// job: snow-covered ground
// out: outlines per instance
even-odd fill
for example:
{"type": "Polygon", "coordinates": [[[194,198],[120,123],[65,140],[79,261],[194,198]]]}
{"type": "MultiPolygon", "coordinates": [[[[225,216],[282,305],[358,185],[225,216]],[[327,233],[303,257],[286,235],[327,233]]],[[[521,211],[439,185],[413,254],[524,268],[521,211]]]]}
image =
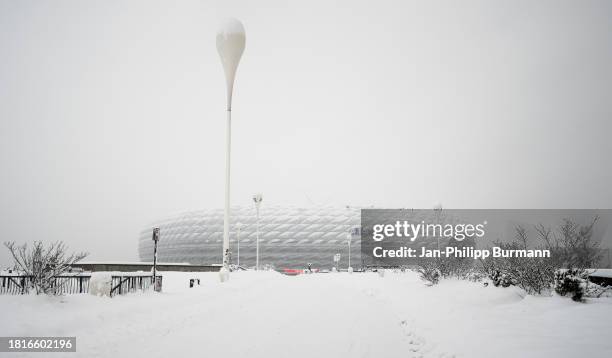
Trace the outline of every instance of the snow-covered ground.
{"type": "MultiPolygon", "coordinates": [[[[242,357],[309,357],[562,357],[612,357],[612,298],[592,299],[582,305],[560,297],[524,297],[518,289],[488,287],[464,281],[447,280],[434,287],[427,287],[412,273],[387,273],[383,278],[374,273],[336,273],[305,275],[290,277],[271,272],[234,272],[229,282],[220,284],[216,273],[164,273],[164,292],[160,294],[151,292],[111,298],[82,295],[59,297],[29,296],[0,296],[0,336],[77,336],[77,353],[53,353],[54,357],[242,357]],[[201,285],[192,289],[188,288],[188,278],[201,278],[201,285]]],[[[31,353],[31,357],[41,357],[45,353],[31,353]]],[[[9,356],[29,356],[14,353],[9,356]]]]}

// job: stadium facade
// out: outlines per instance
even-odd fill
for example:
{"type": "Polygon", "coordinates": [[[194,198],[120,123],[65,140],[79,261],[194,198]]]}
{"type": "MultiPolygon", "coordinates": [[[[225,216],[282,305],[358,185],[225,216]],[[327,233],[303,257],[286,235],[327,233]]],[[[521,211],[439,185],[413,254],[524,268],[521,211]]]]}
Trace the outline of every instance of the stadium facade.
{"type": "MultiPolygon", "coordinates": [[[[351,266],[361,267],[360,243],[360,209],[349,207],[323,207],[305,208],[278,206],[262,206],[260,210],[259,230],[260,236],[260,265],[273,265],[276,269],[293,268],[303,268],[310,262],[314,268],[330,268],[334,266],[333,258],[336,253],[341,255],[339,266],[345,269],[348,265],[348,234],[351,234],[351,266]]],[[[222,257],[223,225],[223,209],[216,209],[183,213],[155,223],[141,232],[139,240],[139,255],[141,261],[151,261],[153,254],[152,227],[160,227],[160,239],[158,245],[158,261],[163,262],[176,262],[196,264],[220,264],[222,257]]],[[[232,219],[230,230],[231,263],[236,265],[238,256],[237,233],[237,223],[241,223],[240,240],[240,266],[251,267],[255,266],[256,244],[256,211],[253,205],[249,207],[233,207],[231,211],[232,219]]]]}
{"type": "MultiPolygon", "coordinates": [[[[497,242],[509,242],[516,239],[516,226],[531,227],[543,223],[547,226],[560,222],[567,217],[571,217],[578,222],[598,216],[606,228],[612,217],[609,210],[560,210],[451,210],[403,209],[398,210],[380,209],[366,214],[362,223],[361,208],[353,207],[318,207],[306,208],[275,206],[262,206],[260,213],[260,265],[272,265],[278,269],[300,269],[312,262],[314,268],[330,268],[334,266],[333,258],[336,253],[341,255],[340,268],[348,268],[348,244],[347,235],[351,233],[351,264],[355,269],[365,266],[392,266],[400,264],[373,259],[370,248],[371,240],[367,240],[372,223],[383,224],[394,223],[400,219],[415,223],[474,224],[482,223],[486,225],[486,236],[478,238],[478,245],[482,248],[490,247],[497,242]],[[362,234],[364,238],[364,244],[362,249],[362,234]]],[[[139,240],[139,255],[142,262],[151,262],[153,257],[152,227],[160,227],[160,241],[158,247],[158,258],[161,263],[187,263],[201,265],[220,264],[222,259],[223,209],[183,213],[152,224],[141,232],[139,240]]],[[[233,207],[230,234],[231,263],[236,264],[238,254],[236,224],[243,223],[240,238],[240,265],[246,267],[255,266],[256,211],[254,206],[244,207],[233,207]]],[[[477,247],[473,237],[459,242],[451,238],[430,237],[431,240],[409,240],[400,237],[384,239],[385,245],[408,246],[420,251],[423,246],[433,249],[449,246],[461,247],[470,246],[477,247]]],[[[596,238],[602,245],[602,261],[598,267],[610,267],[610,238],[604,229],[596,238]]]]}

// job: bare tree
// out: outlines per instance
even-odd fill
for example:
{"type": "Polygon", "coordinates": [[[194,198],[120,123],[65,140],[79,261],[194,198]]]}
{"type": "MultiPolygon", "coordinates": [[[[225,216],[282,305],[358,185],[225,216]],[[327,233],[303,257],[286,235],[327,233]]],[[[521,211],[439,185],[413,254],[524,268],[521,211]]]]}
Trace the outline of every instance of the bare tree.
{"type": "Polygon", "coordinates": [[[564,219],[559,227],[557,235],[549,228],[546,228],[540,224],[535,228],[538,234],[552,254],[556,265],[560,268],[577,268],[583,270],[596,267],[601,258],[602,254],[599,246],[600,242],[593,239],[594,229],[599,217],[595,216],[590,223],[584,225],[580,225],[568,218],[564,219]]]}
{"type": "MultiPolygon", "coordinates": [[[[535,231],[541,242],[535,249],[549,249],[551,253],[551,258],[533,258],[513,257],[491,258],[481,261],[483,270],[493,281],[495,285],[516,285],[522,288],[529,294],[540,294],[551,288],[555,282],[555,272],[561,269],[560,274],[566,269],[574,270],[574,276],[588,276],[588,269],[596,267],[601,257],[601,252],[598,241],[593,238],[595,224],[599,221],[597,216],[586,225],[581,225],[568,218],[564,219],[556,231],[539,224],[535,226],[535,231]]],[[[496,242],[496,246],[510,250],[527,249],[529,245],[529,236],[527,230],[520,225],[515,227],[515,237],[513,241],[506,243],[496,242]]]]}
{"type": "Polygon", "coordinates": [[[519,225],[515,227],[515,237],[516,239],[519,243],[522,249],[527,249],[528,245],[528,237],[527,230],[521,225],[519,225]]]}
{"type": "Polygon", "coordinates": [[[547,248],[551,249],[555,247],[554,239],[551,228],[547,228],[541,223],[540,223],[535,226],[535,229],[547,248]]]}
{"type": "Polygon", "coordinates": [[[14,242],[5,242],[4,244],[9,250],[14,260],[15,269],[21,271],[30,278],[29,284],[35,289],[36,294],[58,294],[61,290],[62,280],[57,280],[56,277],[68,272],[72,265],[77,262],[86,257],[88,253],[77,253],[67,254],[65,244],[60,241],[49,244],[46,248],[41,241],[36,241],[29,250],[27,243],[21,246],[16,246],[14,242]]]}

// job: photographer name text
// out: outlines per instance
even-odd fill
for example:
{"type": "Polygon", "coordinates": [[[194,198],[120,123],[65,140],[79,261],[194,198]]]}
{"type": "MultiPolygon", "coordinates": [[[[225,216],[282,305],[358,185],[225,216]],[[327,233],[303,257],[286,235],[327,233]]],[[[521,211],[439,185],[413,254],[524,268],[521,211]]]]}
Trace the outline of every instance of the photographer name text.
{"type": "Polygon", "coordinates": [[[373,256],[377,258],[462,258],[485,259],[490,257],[497,258],[506,257],[529,258],[550,258],[550,250],[546,249],[506,249],[496,246],[489,249],[476,249],[472,247],[448,247],[441,249],[431,249],[424,247],[417,249],[404,246],[392,249],[387,249],[379,246],[373,248],[373,256]]]}

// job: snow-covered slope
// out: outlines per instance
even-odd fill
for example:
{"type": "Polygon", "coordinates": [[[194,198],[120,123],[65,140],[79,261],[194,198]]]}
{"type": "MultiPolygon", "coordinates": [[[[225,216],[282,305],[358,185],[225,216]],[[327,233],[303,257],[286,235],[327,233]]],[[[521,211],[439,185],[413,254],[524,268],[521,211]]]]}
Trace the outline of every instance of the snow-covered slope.
{"type": "MultiPolygon", "coordinates": [[[[0,296],[1,307],[0,336],[77,336],[77,353],[66,353],[71,357],[369,357],[608,357],[612,355],[612,342],[607,338],[612,329],[612,298],[603,298],[580,304],[558,297],[524,297],[519,290],[488,287],[464,281],[443,281],[438,286],[426,287],[411,273],[387,273],[383,278],[374,273],[336,273],[305,275],[290,277],[271,272],[235,272],[228,283],[218,283],[218,273],[164,273],[164,292],[159,294],[151,292],[111,298],[80,295],[62,297],[26,296],[0,296]],[[187,284],[190,278],[201,278],[201,285],[190,289],[187,284]]],[[[31,357],[41,357],[40,353],[32,353],[31,357]]]]}

